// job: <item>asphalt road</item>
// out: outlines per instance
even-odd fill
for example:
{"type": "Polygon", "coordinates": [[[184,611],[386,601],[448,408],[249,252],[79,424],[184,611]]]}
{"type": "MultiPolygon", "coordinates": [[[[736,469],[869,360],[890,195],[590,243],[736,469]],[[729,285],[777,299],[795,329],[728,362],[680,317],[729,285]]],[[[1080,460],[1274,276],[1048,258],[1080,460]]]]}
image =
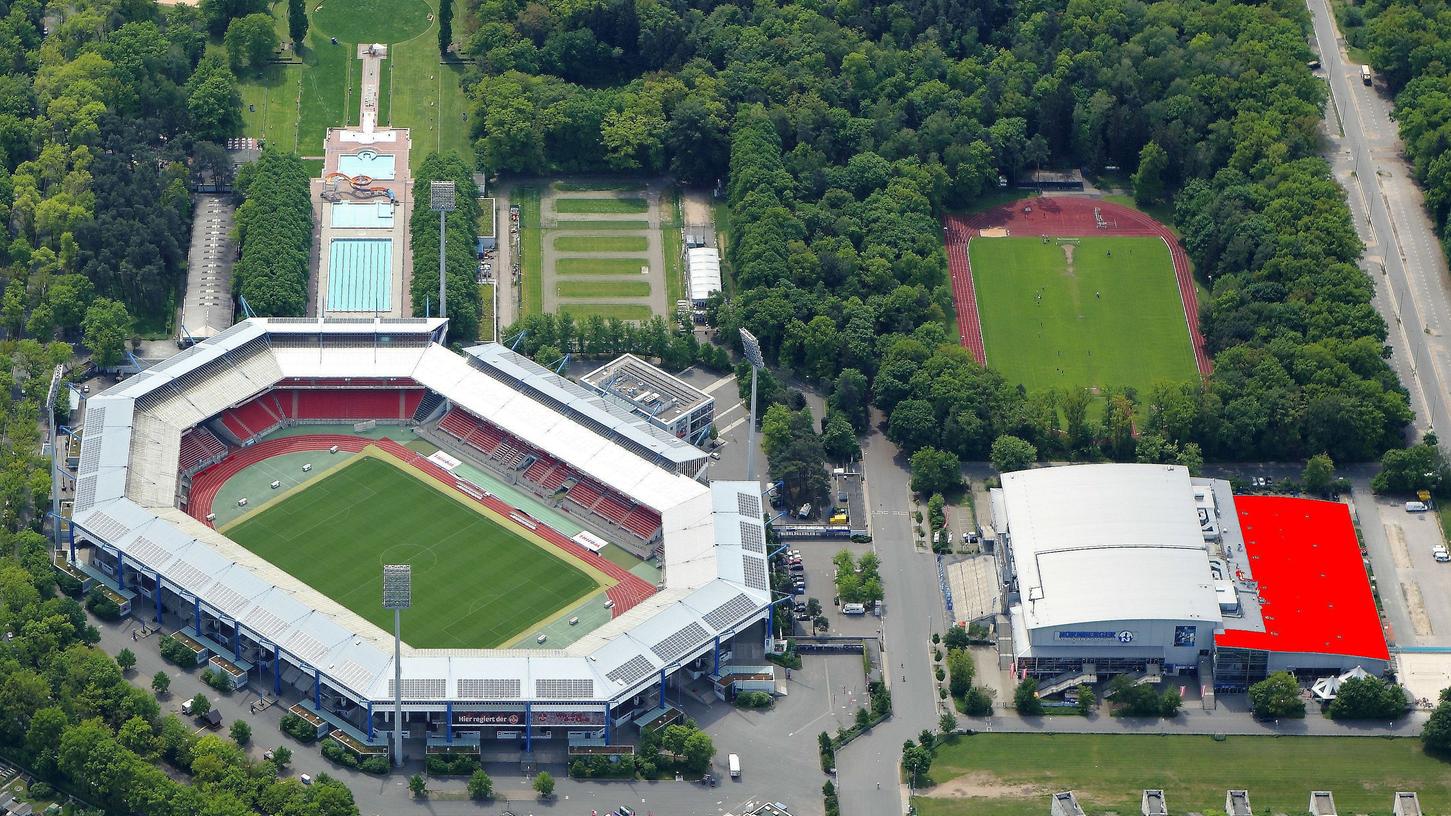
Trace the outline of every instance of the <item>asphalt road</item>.
{"type": "Polygon", "coordinates": [[[1391,105],[1378,88],[1362,84],[1359,65],[1349,64],[1327,0],[1307,0],[1325,76],[1329,83],[1334,109],[1328,113],[1327,126],[1333,149],[1330,157],[1337,180],[1347,189],[1355,227],[1368,248],[1361,264],[1377,284],[1376,305],[1389,325],[1395,367],[1412,396],[1417,435],[1435,427],[1451,430],[1451,414],[1447,402],[1448,375],[1451,371],[1451,348],[1444,333],[1451,327],[1451,295],[1448,291],[1446,262],[1403,155],[1396,127],[1390,117],[1391,105]]]}

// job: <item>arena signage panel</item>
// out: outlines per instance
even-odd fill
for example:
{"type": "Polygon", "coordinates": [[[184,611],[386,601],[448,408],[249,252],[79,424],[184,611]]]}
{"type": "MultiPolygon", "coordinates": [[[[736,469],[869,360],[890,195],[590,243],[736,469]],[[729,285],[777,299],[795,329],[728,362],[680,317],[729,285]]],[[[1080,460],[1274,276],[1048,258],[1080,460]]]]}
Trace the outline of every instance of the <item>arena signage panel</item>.
{"type": "MultiPolygon", "coordinates": [[[[525,722],[524,711],[498,712],[454,712],[453,721],[455,726],[522,726],[525,722]]],[[[550,725],[602,725],[604,721],[603,712],[582,711],[578,712],[540,711],[532,715],[532,724],[537,726],[550,725]]]]}
{"type": "Polygon", "coordinates": [[[1115,641],[1122,644],[1131,644],[1136,638],[1135,632],[1128,630],[1115,631],[1111,630],[1098,630],[1086,631],[1071,630],[1056,632],[1057,639],[1064,640],[1115,641]]]}

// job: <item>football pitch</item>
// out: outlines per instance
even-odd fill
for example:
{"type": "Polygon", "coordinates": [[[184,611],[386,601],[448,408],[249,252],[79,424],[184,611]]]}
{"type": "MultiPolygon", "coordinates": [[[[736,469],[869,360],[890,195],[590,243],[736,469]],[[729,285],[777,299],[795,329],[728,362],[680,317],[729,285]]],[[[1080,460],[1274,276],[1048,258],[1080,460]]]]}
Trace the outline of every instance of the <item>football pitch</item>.
{"type": "Polygon", "coordinates": [[[1134,388],[1142,395],[1156,382],[1194,380],[1198,377],[1192,346],[1168,248],[1158,238],[1114,237],[1071,239],[1012,238],[973,238],[968,249],[988,365],[1030,390],[1065,387],[1134,388]]]}
{"type": "Polygon", "coordinates": [[[392,626],[392,613],[381,608],[381,565],[410,563],[413,568],[413,605],[404,615],[404,639],[415,648],[491,648],[503,645],[525,630],[598,589],[600,585],[582,569],[504,527],[437,488],[382,459],[362,456],[226,530],[229,538],[388,632],[392,626]]]}

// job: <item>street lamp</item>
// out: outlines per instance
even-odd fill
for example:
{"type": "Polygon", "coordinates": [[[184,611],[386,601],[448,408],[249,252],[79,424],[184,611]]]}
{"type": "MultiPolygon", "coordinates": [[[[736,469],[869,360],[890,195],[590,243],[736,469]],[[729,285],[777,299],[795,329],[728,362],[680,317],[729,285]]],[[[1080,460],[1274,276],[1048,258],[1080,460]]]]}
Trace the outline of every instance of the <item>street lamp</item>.
{"type": "Polygon", "coordinates": [[[401,767],[403,758],[402,741],[401,634],[401,610],[411,606],[411,565],[383,565],[383,608],[393,610],[395,637],[393,733],[395,767],[401,767]]]}
{"type": "Polygon", "coordinates": [[[439,273],[440,317],[446,317],[446,271],[445,248],[445,222],[447,213],[456,210],[456,186],[454,181],[432,181],[430,185],[430,208],[439,213],[439,273]]]}
{"type": "Polygon", "coordinates": [[[746,469],[748,479],[758,481],[754,468],[755,444],[757,413],[757,381],[759,369],[765,366],[759,341],[748,329],[740,328],[740,334],[745,356],[752,368],[750,413],[748,431],[746,469]]]}

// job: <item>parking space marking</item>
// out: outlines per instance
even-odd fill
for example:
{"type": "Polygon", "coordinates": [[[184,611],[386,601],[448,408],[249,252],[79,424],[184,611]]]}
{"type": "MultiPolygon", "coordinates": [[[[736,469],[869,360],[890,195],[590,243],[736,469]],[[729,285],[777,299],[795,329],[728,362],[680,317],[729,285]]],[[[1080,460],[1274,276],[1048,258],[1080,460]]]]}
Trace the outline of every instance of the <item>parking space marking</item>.
{"type": "Polygon", "coordinates": [[[729,432],[746,421],[746,417],[739,418],[717,432],[718,436],[729,432]]]}
{"type": "Polygon", "coordinates": [[[728,383],[734,383],[735,379],[734,375],[727,375],[718,379],[714,382],[701,389],[704,393],[712,394],[719,389],[728,383]]]}

